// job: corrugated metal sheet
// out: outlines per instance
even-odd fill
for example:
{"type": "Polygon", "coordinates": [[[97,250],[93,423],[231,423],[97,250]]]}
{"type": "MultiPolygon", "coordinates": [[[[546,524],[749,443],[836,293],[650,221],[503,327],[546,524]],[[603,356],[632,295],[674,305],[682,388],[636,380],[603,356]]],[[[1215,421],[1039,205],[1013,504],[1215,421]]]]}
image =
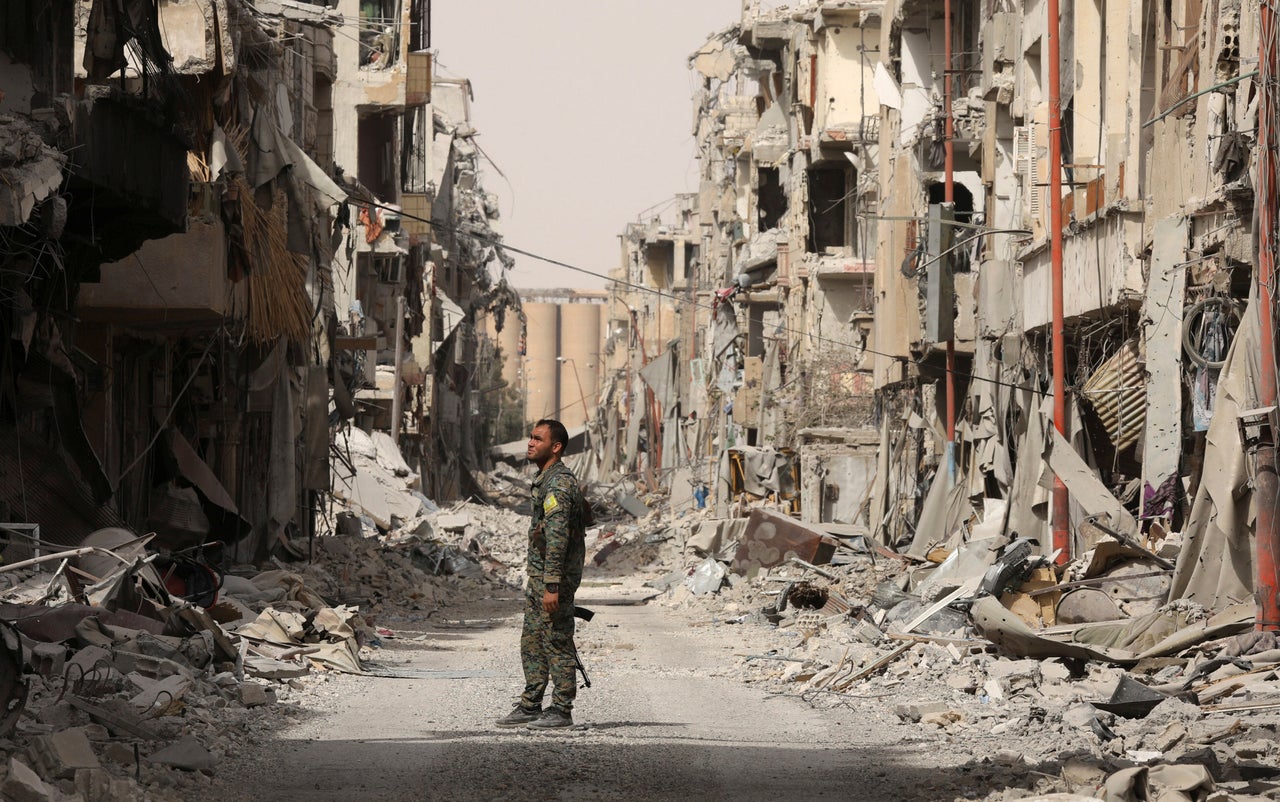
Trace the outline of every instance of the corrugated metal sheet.
{"type": "Polygon", "coordinates": [[[1146,414],[1146,393],[1143,366],[1140,358],[1137,339],[1128,341],[1111,357],[1098,368],[1085,384],[1081,395],[1098,416],[1117,449],[1123,449],[1134,444],[1144,429],[1146,414]]]}

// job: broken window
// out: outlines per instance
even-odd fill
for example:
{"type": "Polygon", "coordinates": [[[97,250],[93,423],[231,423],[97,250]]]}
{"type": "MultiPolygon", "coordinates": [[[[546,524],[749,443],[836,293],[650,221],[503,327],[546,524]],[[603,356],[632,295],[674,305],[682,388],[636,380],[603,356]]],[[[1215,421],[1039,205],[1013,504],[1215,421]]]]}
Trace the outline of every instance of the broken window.
{"type": "Polygon", "coordinates": [[[396,115],[371,115],[360,118],[358,125],[358,179],[381,200],[396,201],[395,161],[396,127],[397,119],[396,115]]]}
{"type": "Polygon", "coordinates": [[[659,289],[666,289],[674,285],[674,243],[668,240],[649,243],[645,246],[645,259],[649,274],[648,283],[659,289]]]}
{"type": "MultiPolygon", "coordinates": [[[[971,191],[962,183],[953,183],[954,208],[953,206],[954,220],[958,224],[951,233],[951,242],[957,242],[967,238],[972,232],[966,227],[973,222],[974,203],[971,191]]],[[[952,272],[968,272],[972,264],[976,259],[982,240],[975,240],[966,246],[962,247],[955,251],[952,261],[952,272]]],[[[930,205],[945,203],[945,183],[935,182],[928,185],[928,197],[930,205]]]]}
{"type": "Polygon", "coordinates": [[[853,228],[851,224],[852,196],[857,183],[851,167],[815,165],[808,170],[809,200],[809,220],[808,251],[820,254],[834,251],[839,254],[850,254],[855,245],[853,228]]]}
{"type": "Polygon", "coordinates": [[[375,254],[372,258],[373,266],[376,272],[378,282],[384,284],[398,284],[401,279],[401,272],[402,260],[399,254],[375,254]]]}
{"type": "Polygon", "coordinates": [[[779,170],[775,168],[758,167],[758,199],[759,231],[765,231],[778,227],[782,217],[787,209],[787,199],[785,191],[780,179],[779,170]]]}
{"type": "Polygon", "coordinates": [[[428,127],[431,121],[430,106],[408,107],[405,112],[402,129],[403,135],[401,157],[401,178],[403,191],[407,193],[427,193],[428,172],[427,158],[429,144],[428,127]]]}
{"type": "Polygon", "coordinates": [[[361,65],[377,69],[384,69],[396,63],[399,52],[399,38],[401,22],[399,0],[360,0],[360,39],[361,65]]]}
{"type": "Polygon", "coordinates": [[[410,51],[425,51],[431,49],[431,0],[411,0],[410,17],[409,47],[410,51]]]}

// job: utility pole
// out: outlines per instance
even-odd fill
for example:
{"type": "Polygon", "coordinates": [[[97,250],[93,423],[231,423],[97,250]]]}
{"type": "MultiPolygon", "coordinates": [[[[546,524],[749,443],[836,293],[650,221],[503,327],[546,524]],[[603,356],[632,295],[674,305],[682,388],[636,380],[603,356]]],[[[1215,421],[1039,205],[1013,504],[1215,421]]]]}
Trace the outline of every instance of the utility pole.
{"type": "MultiPolygon", "coordinates": [[[[1065,365],[1063,247],[1062,193],[1060,37],[1061,27],[1059,0],[1047,0],[1048,77],[1049,91],[1049,190],[1052,302],[1052,359],[1055,429],[1066,439],[1065,365]]],[[[1055,475],[1052,493],[1052,546],[1059,554],[1056,564],[1063,565],[1071,558],[1071,546],[1069,528],[1069,497],[1067,489],[1059,476],[1055,475]]]]}
{"type": "MultiPolygon", "coordinates": [[[[1277,401],[1277,372],[1275,338],[1275,293],[1277,246],[1277,166],[1276,151],[1277,91],[1275,85],[1277,78],[1277,18],[1273,0],[1263,0],[1260,4],[1259,55],[1258,160],[1255,200],[1258,213],[1258,253],[1257,257],[1258,309],[1260,328],[1260,406],[1270,408],[1268,424],[1274,424],[1277,401]]],[[[1277,535],[1277,516],[1278,486],[1274,430],[1256,449],[1254,485],[1256,516],[1255,542],[1257,630],[1280,630],[1280,539],[1277,535]]]]}
{"type": "Polygon", "coordinates": [[[401,426],[403,389],[401,385],[404,342],[404,310],[405,304],[403,294],[397,296],[395,334],[393,394],[391,416],[391,433],[392,441],[398,445],[401,426]]]}
{"type": "MultiPolygon", "coordinates": [[[[954,211],[954,122],[952,111],[953,54],[952,49],[952,0],[944,0],[944,115],[945,119],[944,160],[945,179],[944,188],[944,201],[954,211]]],[[[954,483],[957,471],[955,431],[956,419],[955,350],[954,327],[948,326],[951,333],[946,342],[946,431],[947,437],[946,454],[949,480],[954,483]]],[[[949,304],[954,305],[954,294],[947,298],[939,298],[939,303],[943,305],[942,314],[950,314],[949,304]]],[[[951,257],[947,255],[945,263],[939,265],[938,270],[948,270],[951,263],[951,257]]]]}

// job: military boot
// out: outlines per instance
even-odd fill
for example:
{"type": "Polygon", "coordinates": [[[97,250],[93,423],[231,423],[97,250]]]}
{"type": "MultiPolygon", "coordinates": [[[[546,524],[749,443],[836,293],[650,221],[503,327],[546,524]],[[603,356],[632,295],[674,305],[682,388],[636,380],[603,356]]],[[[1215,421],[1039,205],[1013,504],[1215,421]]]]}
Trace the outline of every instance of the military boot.
{"type": "Polygon", "coordinates": [[[573,727],[572,714],[554,707],[550,707],[543,711],[540,717],[527,726],[531,729],[559,729],[573,727]]]}
{"type": "Polygon", "coordinates": [[[511,728],[525,726],[539,720],[543,712],[541,709],[535,710],[527,710],[519,704],[516,704],[512,711],[505,716],[497,720],[494,725],[503,728],[511,728]]]}

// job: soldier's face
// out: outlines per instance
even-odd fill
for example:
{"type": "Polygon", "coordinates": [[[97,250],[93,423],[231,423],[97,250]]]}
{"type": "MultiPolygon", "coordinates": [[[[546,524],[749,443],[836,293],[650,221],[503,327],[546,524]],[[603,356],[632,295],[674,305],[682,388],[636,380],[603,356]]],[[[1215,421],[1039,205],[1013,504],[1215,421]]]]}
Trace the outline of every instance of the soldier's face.
{"type": "Polygon", "coordinates": [[[544,465],[551,457],[553,453],[553,443],[549,427],[544,425],[533,428],[527,448],[527,458],[532,462],[540,466],[544,465]]]}

